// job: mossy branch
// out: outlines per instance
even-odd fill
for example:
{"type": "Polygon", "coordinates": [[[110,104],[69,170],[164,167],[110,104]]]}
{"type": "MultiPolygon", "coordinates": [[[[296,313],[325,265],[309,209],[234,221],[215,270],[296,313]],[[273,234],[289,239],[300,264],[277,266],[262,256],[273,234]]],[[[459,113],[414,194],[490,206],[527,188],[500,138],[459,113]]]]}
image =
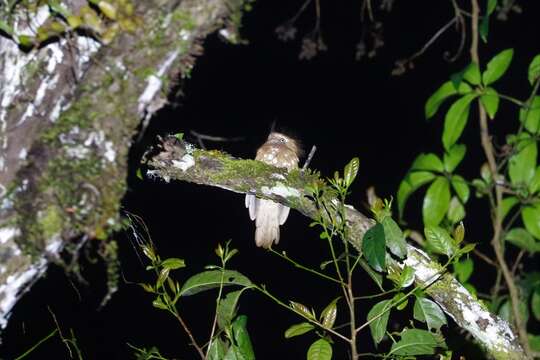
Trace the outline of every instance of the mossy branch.
{"type": "MultiPolygon", "coordinates": [[[[212,186],[239,193],[250,193],[262,198],[270,199],[290,207],[315,220],[318,211],[315,204],[305,191],[313,182],[321,181],[318,174],[307,171],[294,171],[287,174],[285,171],[254,160],[239,159],[218,151],[209,151],[197,149],[192,145],[172,137],[168,137],[160,143],[156,152],[150,151],[143,161],[148,168],[146,175],[150,178],[158,178],[166,181],[177,180],[212,186]]],[[[473,296],[449,273],[441,274],[441,266],[421,250],[408,244],[408,255],[401,265],[396,262],[393,266],[412,266],[415,270],[415,280],[416,284],[427,288],[426,293],[462,328],[468,331],[486,350],[494,359],[524,359],[524,353],[517,338],[507,322],[490,313],[481,302],[473,296]]],[[[345,216],[347,240],[361,253],[361,240],[366,232],[375,222],[350,206],[346,206],[345,216]]],[[[330,203],[335,199],[327,199],[330,203]]],[[[331,206],[326,209],[331,212],[331,206]]]]}

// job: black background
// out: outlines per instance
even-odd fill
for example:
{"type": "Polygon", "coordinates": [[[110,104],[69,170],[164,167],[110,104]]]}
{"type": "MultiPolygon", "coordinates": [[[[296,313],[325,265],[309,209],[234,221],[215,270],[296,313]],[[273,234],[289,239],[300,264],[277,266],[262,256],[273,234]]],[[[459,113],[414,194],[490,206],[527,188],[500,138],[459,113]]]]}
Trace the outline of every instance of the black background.
{"type": "MultiPolygon", "coordinates": [[[[415,63],[415,69],[399,77],[390,76],[394,61],[416,52],[452,15],[451,2],[415,1],[397,1],[391,14],[377,14],[384,23],[385,45],[374,59],[355,61],[355,47],[361,36],[360,2],[322,2],[321,31],[329,50],[310,61],[299,61],[300,39],[285,44],[277,39],[274,28],[295,14],[303,1],[285,1],[258,1],[246,16],[242,33],[250,45],[231,46],[214,34],[204,42],[205,54],[198,59],[190,79],[183,84],[184,97],[171,99],[172,105],[160,111],[152,121],[143,138],[133,145],[128,191],[124,201],[124,209],[142,217],[162,257],[182,257],[189,267],[176,272],[180,281],[202,270],[204,265],[218,262],[213,251],[217,245],[231,239],[231,244],[240,251],[230,265],[285,300],[299,301],[319,311],[339,293],[336,287],[296,270],[275,256],[254,246],[254,227],[243,204],[243,196],[218,189],[189,184],[139,180],[134,176],[140,156],[159,134],[184,132],[190,141],[189,130],[224,137],[244,137],[243,141],[223,144],[206,142],[207,147],[221,149],[239,157],[253,157],[256,149],[264,140],[274,119],[278,127],[289,129],[301,139],[307,151],[315,144],[318,149],[311,165],[327,176],[342,168],[354,156],[360,157],[360,171],[348,202],[364,210],[365,188],[374,185],[380,197],[395,196],[399,182],[418,152],[441,152],[442,112],[429,123],[423,117],[423,105],[430,94],[453,73],[462,69],[470,60],[467,47],[457,62],[449,63],[442,58],[445,51],[455,52],[460,36],[451,29],[415,63]]],[[[126,342],[139,347],[157,346],[167,358],[196,359],[182,328],[167,313],[151,308],[152,298],[139,287],[122,281],[119,291],[103,309],[97,310],[105,292],[105,271],[102,263],[93,264],[83,259],[83,274],[89,283],[85,285],[66,277],[62,269],[52,266],[47,273],[17,305],[3,337],[2,357],[14,358],[53,330],[55,326],[47,307],[54,312],[63,331],[73,330],[85,359],[133,359],[126,342]]],[[[540,27],[535,10],[525,4],[522,15],[513,14],[507,22],[492,21],[488,45],[481,44],[481,62],[509,46],[515,49],[514,59],[507,75],[495,85],[499,91],[524,99],[530,90],[526,77],[527,64],[540,50],[539,41],[540,27]]],[[[247,292],[240,302],[240,313],[249,315],[248,326],[258,359],[302,359],[314,335],[287,340],[283,336],[284,329],[301,320],[259,294],[247,292]]],[[[300,262],[316,267],[328,258],[326,243],[319,239],[317,229],[308,228],[309,220],[292,211],[286,225],[282,227],[282,240],[278,247],[300,262]]],[[[181,301],[181,310],[199,342],[204,343],[210,332],[215,294],[200,294],[181,301]]],[[[132,234],[117,233],[123,274],[128,282],[153,281],[135,254],[132,234]]],[[[478,129],[474,113],[464,134],[464,142],[470,144],[468,157],[460,169],[468,178],[476,177],[483,157],[478,145],[478,129]]],[[[473,202],[470,212],[482,211],[466,229],[470,241],[488,243],[489,220],[484,202],[473,202]]],[[[517,108],[503,101],[497,120],[491,124],[496,135],[517,128],[517,108]]],[[[66,348],[56,336],[41,346],[29,358],[70,358],[66,348]]],[[[311,31],[316,19],[312,5],[298,20],[299,37],[311,31]]],[[[420,196],[413,196],[407,208],[409,226],[419,228],[420,196]]],[[[493,275],[490,268],[477,261],[479,269],[471,280],[479,288],[491,286],[484,279],[493,275]]],[[[360,295],[372,294],[377,290],[368,278],[359,273],[355,290],[360,295]]],[[[369,332],[360,333],[360,352],[375,351],[369,332]]],[[[479,356],[471,343],[456,349],[455,355],[479,356]]],[[[345,345],[336,339],[335,359],[346,359],[345,345]]],[[[460,343],[464,335],[445,329],[451,344],[460,343]]],[[[362,302],[358,310],[362,321],[373,302],[362,302]]],[[[338,323],[346,320],[338,315],[338,323]]]]}

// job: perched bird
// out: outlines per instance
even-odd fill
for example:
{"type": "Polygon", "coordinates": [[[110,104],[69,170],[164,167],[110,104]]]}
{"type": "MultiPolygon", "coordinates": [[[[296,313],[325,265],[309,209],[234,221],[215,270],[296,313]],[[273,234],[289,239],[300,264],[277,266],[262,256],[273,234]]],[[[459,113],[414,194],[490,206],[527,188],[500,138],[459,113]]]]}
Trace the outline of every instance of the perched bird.
{"type": "MultiPolygon", "coordinates": [[[[255,242],[258,247],[270,248],[273,242],[278,243],[280,238],[280,225],[284,224],[288,216],[290,208],[270,200],[258,199],[253,195],[246,194],[245,204],[248,209],[251,220],[256,220],[255,242]]],[[[280,168],[284,168],[289,171],[298,167],[299,157],[302,152],[298,141],[290,137],[278,132],[271,132],[266,141],[257,151],[255,159],[280,168]]]]}

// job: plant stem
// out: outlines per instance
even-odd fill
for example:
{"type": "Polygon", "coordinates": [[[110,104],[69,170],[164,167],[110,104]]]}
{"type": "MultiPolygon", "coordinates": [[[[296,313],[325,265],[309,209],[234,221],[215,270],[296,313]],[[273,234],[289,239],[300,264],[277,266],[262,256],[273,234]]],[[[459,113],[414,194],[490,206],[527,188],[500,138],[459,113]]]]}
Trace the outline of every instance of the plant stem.
{"type": "Polygon", "coordinates": [[[343,283],[339,280],[332,277],[323,273],[317,271],[313,269],[300,264],[294,260],[290,258],[285,254],[280,253],[272,248],[269,248],[269,251],[277,255],[283,259],[291,263],[296,267],[306,271],[314,274],[323,278],[339,284],[342,285],[343,283]]]}
{"type": "MultiPolygon", "coordinates": [[[[508,288],[510,295],[513,315],[518,334],[526,356],[530,358],[531,351],[528,342],[526,325],[521,318],[521,314],[519,310],[519,294],[516,286],[514,277],[508,267],[504,257],[504,251],[501,240],[502,228],[502,218],[501,214],[502,206],[502,188],[496,184],[499,175],[494,151],[489,132],[486,112],[480,101],[478,101],[481,143],[489,166],[494,184],[495,200],[492,217],[493,231],[493,236],[491,243],[494,249],[497,261],[508,288]]],[[[472,6],[472,16],[471,20],[472,38],[470,50],[471,60],[479,65],[478,44],[478,32],[479,15],[480,9],[478,4],[478,0],[471,0],[472,6]]]]}
{"type": "Polygon", "coordinates": [[[201,347],[198,345],[189,328],[182,318],[178,312],[174,311],[173,313],[174,315],[180,323],[182,327],[183,327],[191,341],[191,343],[196,349],[201,359],[206,359],[205,355],[201,347]]]}

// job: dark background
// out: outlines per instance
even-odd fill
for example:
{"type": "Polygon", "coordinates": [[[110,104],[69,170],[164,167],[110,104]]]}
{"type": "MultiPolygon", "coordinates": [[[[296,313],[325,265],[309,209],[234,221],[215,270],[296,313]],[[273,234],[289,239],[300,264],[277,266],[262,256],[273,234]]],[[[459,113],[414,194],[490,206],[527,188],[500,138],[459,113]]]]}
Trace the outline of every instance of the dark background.
{"type": "MultiPolygon", "coordinates": [[[[311,5],[297,22],[297,39],[286,44],[276,39],[275,28],[295,14],[303,1],[261,1],[246,15],[242,34],[250,45],[232,46],[213,34],[204,42],[205,54],[199,58],[190,78],[183,83],[183,96],[171,99],[171,105],[158,113],[141,139],[133,145],[128,192],[124,201],[124,209],[143,218],[162,257],[182,257],[189,267],[176,273],[180,281],[202,270],[205,265],[219,261],[213,251],[217,245],[231,239],[231,244],[240,251],[230,265],[285,300],[295,300],[314,307],[319,313],[338,293],[337,287],[296,270],[279,258],[256,247],[253,240],[254,224],[249,220],[243,196],[218,189],[189,184],[139,180],[135,177],[138,161],[146,148],[155,142],[156,135],[183,132],[190,141],[189,130],[222,137],[244,137],[243,141],[227,143],[206,143],[207,147],[220,149],[239,157],[253,157],[256,149],[265,139],[274,119],[279,128],[289,129],[301,139],[307,151],[315,144],[318,150],[310,166],[328,177],[354,157],[360,157],[360,171],[349,200],[356,208],[364,209],[365,188],[374,185],[380,197],[394,197],[399,183],[418,152],[441,152],[442,112],[430,122],[424,121],[423,110],[424,101],[451,74],[462,69],[469,61],[468,47],[456,63],[445,62],[442,54],[456,50],[460,35],[451,30],[414,63],[416,68],[399,77],[390,76],[394,62],[417,51],[452,15],[451,2],[414,1],[396,1],[392,13],[375,15],[383,22],[385,45],[374,59],[355,60],[356,46],[361,37],[360,2],[322,2],[321,31],[328,50],[310,61],[298,61],[302,36],[310,32],[315,22],[314,9],[311,5]]],[[[85,359],[133,359],[127,343],[140,347],[157,346],[163,355],[170,358],[195,359],[196,355],[188,345],[188,338],[172,317],[151,307],[152,297],[132,283],[154,281],[136,256],[131,232],[117,233],[123,277],[119,291],[103,309],[98,309],[105,292],[105,271],[102,262],[94,264],[82,258],[83,274],[88,281],[86,285],[66,276],[61,268],[52,266],[47,273],[17,305],[3,338],[2,356],[11,360],[56,328],[47,307],[54,312],[63,331],[67,334],[72,328],[85,359]]],[[[495,86],[499,91],[524,99],[530,90],[526,77],[527,64],[540,50],[539,42],[540,26],[534,9],[525,4],[522,15],[513,14],[507,22],[492,21],[488,45],[482,44],[481,58],[484,62],[503,49],[514,47],[515,55],[509,73],[495,86]]],[[[247,292],[240,302],[240,313],[249,315],[248,326],[258,359],[300,359],[315,338],[313,334],[287,340],[283,336],[284,329],[301,319],[256,293],[247,292]]],[[[286,225],[282,227],[282,239],[278,247],[302,263],[316,267],[328,258],[326,243],[319,239],[317,229],[308,228],[309,220],[292,211],[286,225]]],[[[200,343],[204,343],[209,336],[216,294],[205,293],[181,300],[181,311],[200,343]]],[[[478,129],[473,114],[462,140],[470,144],[468,157],[460,169],[469,178],[476,176],[483,157],[478,145],[478,129]]],[[[473,202],[471,211],[482,211],[466,229],[471,242],[489,242],[484,230],[490,226],[485,204],[473,202]]],[[[496,135],[517,128],[517,109],[503,101],[499,114],[492,126],[496,135]]],[[[29,358],[70,358],[66,348],[56,336],[41,346],[29,358]]],[[[420,196],[413,196],[407,207],[409,226],[419,228],[420,196]]],[[[372,294],[377,290],[368,278],[359,273],[355,291],[360,295],[372,294]]],[[[494,274],[483,263],[476,263],[484,269],[473,276],[472,282],[481,289],[492,284],[481,279],[494,274]]],[[[360,352],[375,351],[369,331],[363,331],[359,343],[360,352]]],[[[456,349],[455,355],[479,356],[471,343],[456,349]]],[[[335,359],[346,359],[346,346],[336,339],[335,359]]],[[[444,327],[450,343],[462,342],[463,335],[444,327]]],[[[373,303],[367,301],[359,306],[361,321],[373,303]]],[[[338,324],[346,318],[338,315],[338,324]]]]}

